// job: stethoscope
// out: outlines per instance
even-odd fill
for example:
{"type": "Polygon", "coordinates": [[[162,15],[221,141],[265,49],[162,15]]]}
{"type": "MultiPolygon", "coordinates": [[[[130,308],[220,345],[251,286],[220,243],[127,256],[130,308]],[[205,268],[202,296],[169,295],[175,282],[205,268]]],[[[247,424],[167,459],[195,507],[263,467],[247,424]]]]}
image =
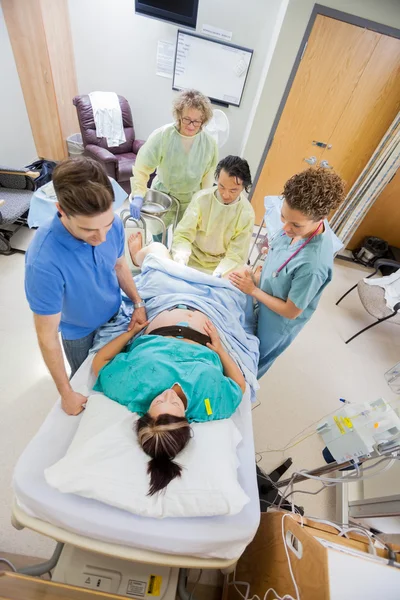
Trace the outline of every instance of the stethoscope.
{"type": "Polygon", "coordinates": [[[318,233],[320,229],[323,224],[322,220],[316,229],[298,249],[280,266],[277,270],[272,273],[272,277],[275,278],[279,276],[279,274],[296,255],[315,237],[318,233]]]}

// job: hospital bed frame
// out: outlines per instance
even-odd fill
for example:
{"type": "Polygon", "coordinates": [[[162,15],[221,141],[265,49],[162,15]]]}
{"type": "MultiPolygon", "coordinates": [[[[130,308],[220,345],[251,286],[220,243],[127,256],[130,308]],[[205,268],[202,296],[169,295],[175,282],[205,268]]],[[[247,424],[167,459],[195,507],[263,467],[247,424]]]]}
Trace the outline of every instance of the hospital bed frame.
{"type": "Polygon", "coordinates": [[[18,573],[31,576],[38,576],[48,573],[56,567],[65,544],[93,553],[142,564],[164,566],[179,570],[178,585],[177,589],[179,598],[183,600],[195,600],[195,596],[187,591],[187,585],[188,569],[207,569],[220,570],[226,575],[233,572],[239,557],[232,559],[210,558],[202,558],[184,555],[167,554],[115,544],[82,536],[28,515],[14,500],[12,508],[12,524],[16,529],[21,530],[25,527],[38,533],[57,541],[57,545],[51,558],[43,563],[19,569],[18,573]]]}

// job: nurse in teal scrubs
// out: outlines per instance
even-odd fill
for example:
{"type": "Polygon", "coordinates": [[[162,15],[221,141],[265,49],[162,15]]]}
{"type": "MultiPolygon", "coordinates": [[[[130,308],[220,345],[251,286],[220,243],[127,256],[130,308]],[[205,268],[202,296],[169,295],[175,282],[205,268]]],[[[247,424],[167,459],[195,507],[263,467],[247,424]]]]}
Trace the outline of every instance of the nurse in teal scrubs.
{"type": "Polygon", "coordinates": [[[286,182],[283,193],[284,199],[281,214],[283,228],[270,242],[268,252],[261,273],[254,275],[247,269],[232,273],[229,277],[231,283],[245,293],[253,297],[256,302],[255,309],[257,313],[257,335],[260,341],[260,354],[258,378],[262,377],[276,359],[290,344],[314,313],[323,290],[332,279],[333,261],[333,250],[330,232],[326,231],[323,222],[330,212],[338,207],[344,196],[344,183],[339,176],[332,172],[322,169],[309,169],[294,176],[286,182]]]}

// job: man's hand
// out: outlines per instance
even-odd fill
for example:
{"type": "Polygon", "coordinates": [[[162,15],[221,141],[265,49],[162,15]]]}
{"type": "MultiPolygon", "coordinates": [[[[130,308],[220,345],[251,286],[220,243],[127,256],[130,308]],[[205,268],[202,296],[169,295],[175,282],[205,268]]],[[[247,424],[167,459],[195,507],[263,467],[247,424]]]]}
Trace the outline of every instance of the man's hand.
{"type": "Polygon", "coordinates": [[[61,396],[61,401],[62,409],[69,415],[75,416],[81,413],[84,409],[88,398],[79,393],[76,392],[71,389],[70,391],[61,396]]]}
{"type": "Polygon", "coordinates": [[[143,308],[139,308],[135,309],[132,315],[130,323],[128,326],[128,331],[131,331],[135,324],[139,324],[144,325],[147,321],[147,316],[145,307],[141,307],[143,308]]]}
{"type": "Polygon", "coordinates": [[[244,271],[240,272],[235,272],[231,273],[228,277],[230,282],[241,291],[249,295],[253,295],[256,289],[256,286],[251,275],[248,271],[244,271]]]}
{"type": "Polygon", "coordinates": [[[144,323],[140,323],[136,322],[132,327],[130,323],[130,325],[131,329],[128,329],[127,332],[129,335],[129,339],[135,337],[138,333],[144,329],[149,325],[150,321],[145,321],[144,323]]]}
{"type": "Polygon", "coordinates": [[[218,354],[223,351],[223,347],[217,330],[211,321],[207,320],[204,326],[205,333],[211,338],[211,343],[207,343],[207,347],[214,351],[218,354]]]}

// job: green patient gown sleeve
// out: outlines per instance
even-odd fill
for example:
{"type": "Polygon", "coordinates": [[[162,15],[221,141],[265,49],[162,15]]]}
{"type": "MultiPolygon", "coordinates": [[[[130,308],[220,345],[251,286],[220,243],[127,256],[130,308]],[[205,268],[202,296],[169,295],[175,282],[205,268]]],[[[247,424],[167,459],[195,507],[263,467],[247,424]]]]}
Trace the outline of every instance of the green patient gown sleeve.
{"type": "Polygon", "coordinates": [[[173,259],[178,258],[179,254],[183,255],[188,259],[192,250],[192,244],[196,237],[197,227],[200,215],[200,205],[197,197],[195,196],[189,205],[182,219],[176,228],[174,233],[172,246],[171,250],[173,259]]]}
{"type": "Polygon", "coordinates": [[[153,132],[145,143],[140,149],[137,156],[136,161],[132,169],[133,173],[133,177],[131,177],[131,183],[132,197],[136,195],[144,197],[147,191],[147,184],[150,176],[160,164],[162,159],[163,131],[162,128],[153,132]]]}
{"type": "Polygon", "coordinates": [[[312,273],[309,267],[306,269],[299,268],[293,279],[288,297],[299,309],[303,310],[309,306],[312,301],[326,282],[327,276],[324,276],[323,272],[319,271],[312,273]]]}
{"type": "Polygon", "coordinates": [[[224,398],[230,398],[230,407],[229,405],[226,415],[222,418],[228,418],[235,412],[241,401],[243,397],[243,393],[239,385],[230,378],[225,376],[224,375],[222,383],[222,388],[223,388],[221,396],[224,398]]]}
{"type": "Polygon", "coordinates": [[[216,268],[214,273],[221,273],[222,276],[234,269],[243,266],[247,261],[251,238],[254,226],[254,210],[249,206],[251,209],[242,212],[238,220],[236,230],[229,243],[225,256],[216,268]]]}

